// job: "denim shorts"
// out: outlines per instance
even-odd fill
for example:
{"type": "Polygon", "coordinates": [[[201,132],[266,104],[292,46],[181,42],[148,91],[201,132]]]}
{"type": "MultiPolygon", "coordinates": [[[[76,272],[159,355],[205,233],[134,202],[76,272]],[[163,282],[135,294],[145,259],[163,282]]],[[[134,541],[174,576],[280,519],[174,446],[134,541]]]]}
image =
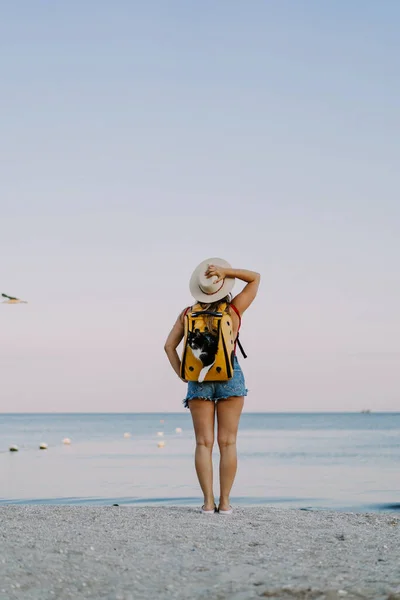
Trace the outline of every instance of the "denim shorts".
{"type": "Polygon", "coordinates": [[[189,381],[186,398],[183,401],[184,407],[189,408],[188,402],[192,399],[199,398],[216,402],[221,399],[225,399],[230,397],[247,396],[247,390],[245,385],[245,381],[243,373],[236,356],[234,357],[234,373],[232,378],[227,381],[217,382],[203,382],[201,383],[189,381]]]}

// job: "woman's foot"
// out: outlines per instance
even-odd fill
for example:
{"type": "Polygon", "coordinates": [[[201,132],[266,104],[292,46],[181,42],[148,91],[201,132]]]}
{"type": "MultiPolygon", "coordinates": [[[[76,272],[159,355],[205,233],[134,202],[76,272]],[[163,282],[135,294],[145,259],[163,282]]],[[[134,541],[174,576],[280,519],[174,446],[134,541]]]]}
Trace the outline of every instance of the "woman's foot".
{"type": "Polygon", "coordinates": [[[204,504],[201,508],[201,512],[204,514],[214,514],[217,510],[217,508],[215,504],[214,505],[211,509],[206,509],[204,504]]]}
{"type": "Polygon", "coordinates": [[[233,510],[232,506],[228,506],[230,507],[226,510],[220,509],[219,507],[218,512],[218,513],[222,515],[231,515],[233,512],[233,510]]]}
{"type": "Polygon", "coordinates": [[[218,509],[219,514],[222,515],[230,515],[233,513],[233,509],[231,505],[229,503],[229,498],[225,500],[220,499],[218,509]]]}

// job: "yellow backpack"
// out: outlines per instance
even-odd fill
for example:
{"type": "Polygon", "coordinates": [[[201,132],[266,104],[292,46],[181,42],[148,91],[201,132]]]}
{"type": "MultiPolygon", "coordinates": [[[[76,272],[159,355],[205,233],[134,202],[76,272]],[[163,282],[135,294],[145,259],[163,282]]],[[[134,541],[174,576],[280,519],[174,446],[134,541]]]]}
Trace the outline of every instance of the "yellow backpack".
{"type": "Polygon", "coordinates": [[[227,381],[233,377],[233,363],[235,351],[235,340],[233,336],[233,325],[231,316],[227,310],[228,304],[223,301],[218,308],[217,313],[202,309],[201,305],[197,304],[187,310],[184,316],[184,342],[181,366],[181,377],[188,381],[204,382],[215,381],[227,381]]]}

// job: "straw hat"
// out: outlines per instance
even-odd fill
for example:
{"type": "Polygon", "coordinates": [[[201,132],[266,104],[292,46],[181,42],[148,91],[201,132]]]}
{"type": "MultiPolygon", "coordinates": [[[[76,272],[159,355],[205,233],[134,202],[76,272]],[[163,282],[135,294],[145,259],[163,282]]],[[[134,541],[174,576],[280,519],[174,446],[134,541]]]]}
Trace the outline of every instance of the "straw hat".
{"type": "Polygon", "coordinates": [[[220,258],[209,258],[198,265],[192,274],[189,285],[191,294],[198,302],[207,303],[212,303],[222,299],[230,293],[234,286],[235,280],[234,278],[226,278],[222,281],[215,283],[217,279],[216,276],[208,278],[204,275],[210,265],[221,266],[229,269],[231,266],[228,262],[220,258]]]}

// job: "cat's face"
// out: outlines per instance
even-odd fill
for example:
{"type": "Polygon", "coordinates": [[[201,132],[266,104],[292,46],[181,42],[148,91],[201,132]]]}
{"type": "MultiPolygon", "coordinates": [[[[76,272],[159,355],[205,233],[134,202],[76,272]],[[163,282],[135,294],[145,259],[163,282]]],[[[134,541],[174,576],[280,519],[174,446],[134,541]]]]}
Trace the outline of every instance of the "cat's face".
{"type": "Polygon", "coordinates": [[[215,361],[215,357],[218,349],[218,338],[209,332],[200,333],[198,329],[193,332],[189,332],[188,337],[188,344],[192,351],[195,357],[202,361],[204,366],[211,365],[215,361]]]}

